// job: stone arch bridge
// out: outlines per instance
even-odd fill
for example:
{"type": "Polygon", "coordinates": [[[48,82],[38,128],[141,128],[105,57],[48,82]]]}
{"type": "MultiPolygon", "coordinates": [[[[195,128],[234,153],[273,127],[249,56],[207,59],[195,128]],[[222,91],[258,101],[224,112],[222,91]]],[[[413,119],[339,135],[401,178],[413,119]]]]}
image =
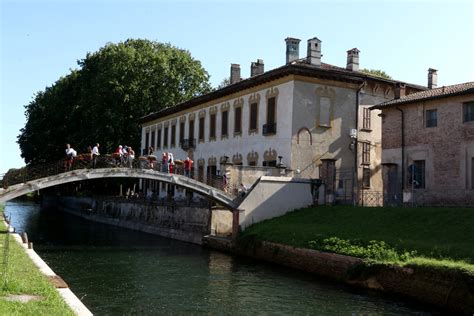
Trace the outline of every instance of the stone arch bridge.
{"type": "Polygon", "coordinates": [[[187,177],[183,175],[166,173],[150,169],[141,169],[119,167],[114,168],[80,169],[49,175],[43,175],[42,177],[11,185],[0,189],[0,203],[7,201],[26,194],[32,192],[54,186],[73,182],[93,179],[114,178],[134,178],[155,180],[183,187],[199,194],[231,211],[237,210],[239,204],[236,197],[224,191],[193,179],[187,177]]]}

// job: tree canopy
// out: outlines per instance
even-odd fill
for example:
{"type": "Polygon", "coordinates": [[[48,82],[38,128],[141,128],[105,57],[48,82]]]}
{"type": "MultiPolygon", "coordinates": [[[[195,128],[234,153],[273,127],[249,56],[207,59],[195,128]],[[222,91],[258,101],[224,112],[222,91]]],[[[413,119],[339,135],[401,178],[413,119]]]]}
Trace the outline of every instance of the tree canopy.
{"type": "Polygon", "coordinates": [[[211,90],[208,74],[199,61],[193,59],[189,52],[167,44],[139,39],[130,39],[117,44],[107,44],[96,52],[87,54],[85,58],[78,61],[79,69],[73,70],[66,76],[59,79],[50,87],[37,93],[32,101],[27,105],[25,113],[27,121],[18,138],[22,156],[27,164],[32,164],[61,159],[64,155],[64,143],[69,143],[79,152],[85,152],[87,146],[100,143],[102,152],[112,152],[119,144],[131,146],[138,152],[140,144],[140,128],[137,122],[138,118],[150,113],[182,102],[211,90]]]}
{"type": "Polygon", "coordinates": [[[386,72],[382,70],[373,69],[369,69],[363,68],[365,69],[361,69],[360,71],[367,74],[379,77],[386,79],[392,79],[392,77],[386,73],[386,72]]]}

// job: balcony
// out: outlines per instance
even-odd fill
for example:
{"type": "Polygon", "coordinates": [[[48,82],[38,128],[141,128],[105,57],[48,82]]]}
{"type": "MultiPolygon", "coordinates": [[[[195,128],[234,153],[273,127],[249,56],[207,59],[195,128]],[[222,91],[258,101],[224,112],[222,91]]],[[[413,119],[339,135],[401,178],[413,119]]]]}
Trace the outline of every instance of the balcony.
{"type": "Polygon", "coordinates": [[[180,143],[180,147],[185,151],[190,149],[194,149],[196,146],[196,139],[183,139],[180,143]]]}
{"type": "Polygon", "coordinates": [[[276,128],[276,123],[267,123],[269,124],[264,124],[262,130],[262,134],[265,136],[272,135],[276,134],[277,129],[276,128]]]}

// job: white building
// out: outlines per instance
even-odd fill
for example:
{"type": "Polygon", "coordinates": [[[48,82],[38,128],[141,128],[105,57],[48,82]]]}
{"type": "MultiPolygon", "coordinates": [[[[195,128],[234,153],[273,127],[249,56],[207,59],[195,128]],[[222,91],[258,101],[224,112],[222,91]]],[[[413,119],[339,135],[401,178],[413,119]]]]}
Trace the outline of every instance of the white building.
{"type": "Polygon", "coordinates": [[[218,174],[223,161],[245,166],[277,166],[280,162],[303,178],[322,178],[338,197],[352,199],[360,188],[382,191],[382,183],[380,167],[381,151],[381,119],[377,115],[381,111],[370,111],[369,107],[402,95],[424,90],[423,87],[369,75],[359,71],[359,51],[355,49],[348,50],[346,69],[330,65],[321,62],[321,42],[317,37],[307,41],[307,57],[299,59],[299,39],[286,38],[286,65],[266,72],[262,60],[251,64],[251,78],[240,80],[240,65],[231,64],[231,85],[148,115],[140,119],[142,127],[142,153],[149,146],[154,146],[157,158],[165,151],[172,152],[176,159],[185,159],[188,155],[195,161],[194,174],[204,181],[208,174],[218,174]]]}

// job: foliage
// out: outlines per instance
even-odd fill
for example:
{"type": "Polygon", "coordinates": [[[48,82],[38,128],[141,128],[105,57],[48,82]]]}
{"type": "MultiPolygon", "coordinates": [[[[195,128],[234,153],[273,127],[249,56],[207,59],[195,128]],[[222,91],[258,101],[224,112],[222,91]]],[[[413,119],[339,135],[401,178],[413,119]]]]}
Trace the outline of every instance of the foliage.
{"type": "Polygon", "coordinates": [[[222,80],[216,89],[217,90],[221,89],[229,85],[230,85],[230,78],[226,78],[222,79],[222,80]]]}
{"type": "Polygon", "coordinates": [[[470,208],[376,208],[344,206],[318,207],[303,209],[288,213],[283,216],[255,224],[246,229],[240,236],[239,240],[269,241],[304,248],[310,248],[356,256],[368,259],[389,262],[393,261],[403,264],[432,261],[432,265],[442,265],[446,262],[450,262],[467,270],[474,271],[474,231],[472,227],[474,223],[474,212],[470,208]]]}
{"type": "MultiPolygon", "coordinates": [[[[54,287],[39,270],[28,257],[24,251],[12,237],[10,240],[10,246],[7,284],[6,288],[0,288],[0,296],[6,296],[10,294],[27,294],[40,296],[41,300],[25,303],[17,302],[0,299],[0,315],[74,315],[71,309],[68,307],[54,287]]],[[[4,240],[6,236],[6,228],[3,223],[0,223],[0,248],[3,256],[3,250],[4,240]]],[[[3,210],[3,205],[0,205],[0,214],[3,210]]]]}
{"type": "Polygon", "coordinates": [[[34,98],[26,107],[25,115],[28,121],[18,137],[22,156],[28,164],[41,163],[50,160],[54,161],[63,157],[65,143],[70,143],[79,153],[84,152],[89,145],[100,143],[102,152],[111,152],[120,144],[134,147],[137,153],[140,143],[140,130],[137,119],[152,112],[183,102],[193,97],[210,91],[209,76],[198,61],[192,58],[189,52],[166,44],[138,39],[130,39],[117,44],[107,44],[96,52],[87,54],[85,58],[77,62],[80,68],[61,78],[43,91],[38,92],[34,98]]]}
{"type": "Polygon", "coordinates": [[[371,240],[365,245],[359,242],[341,239],[337,237],[331,237],[320,240],[313,240],[308,242],[309,247],[314,249],[332,252],[377,261],[392,261],[390,262],[406,261],[412,258],[416,255],[416,251],[398,251],[388,245],[383,241],[371,240]]]}
{"type": "Polygon", "coordinates": [[[379,77],[386,79],[391,79],[393,78],[384,71],[383,70],[371,69],[364,68],[359,71],[370,75],[371,75],[379,77]]]}

